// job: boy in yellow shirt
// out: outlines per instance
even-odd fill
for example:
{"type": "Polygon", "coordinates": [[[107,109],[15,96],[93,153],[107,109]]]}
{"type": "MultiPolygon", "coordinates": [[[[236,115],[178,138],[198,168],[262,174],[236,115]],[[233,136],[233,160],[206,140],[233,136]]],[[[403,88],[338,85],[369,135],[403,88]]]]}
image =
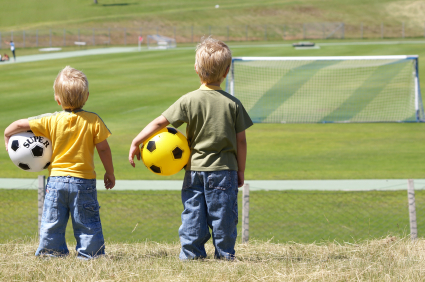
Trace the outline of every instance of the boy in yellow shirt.
{"type": "Polygon", "coordinates": [[[145,127],[134,139],[130,147],[129,158],[130,165],[134,166],[134,155],[140,160],[140,151],[139,147],[150,136],[171,123],[175,128],[187,122],[186,132],[192,154],[187,165],[181,194],[184,210],[181,215],[182,223],[179,232],[181,245],[180,260],[188,260],[202,258],[207,256],[204,246],[211,236],[209,227],[212,231],[213,243],[215,247],[215,258],[232,260],[235,255],[235,243],[237,235],[238,212],[237,203],[238,187],[243,186],[247,149],[245,130],[252,125],[252,121],[239,100],[221,89],[220,85],[228,74],[232,58],[231,51],[225,43],[211,38],[207,38],[197,46],[195,69],[202,83],[200,88],[183,96],[179,99],[157,118],[145,127]]]}
{"type": "Polygon", "coordinates": [[[40,231],[40,243],[35,255],[61,256],[69,253],[65,240],[65,231],[70,213],[75,237],[77,242],[76,249],[79,257],[89,259],[104,254],[104,241],[99,212],[100,207],[97,199],[96,182],[96,176],[94,168],[94,148],[96,148],[106,171],[104,177],[105,189],[112,189],[115,184],[115,179],[111,151],[106,139],[112,134],[97,114],[81,110],[89,96],[88,82],[86,76],[80,71],[67,66],[58,75],[54,83],[54,99],[62,107],[63,111],[15,121],[6,128],[4,134],[6,147],[11,136],[17,133],[30,130],[37,136],[43,136],[51,139],[53,152],[49,172],[40,231]]]}

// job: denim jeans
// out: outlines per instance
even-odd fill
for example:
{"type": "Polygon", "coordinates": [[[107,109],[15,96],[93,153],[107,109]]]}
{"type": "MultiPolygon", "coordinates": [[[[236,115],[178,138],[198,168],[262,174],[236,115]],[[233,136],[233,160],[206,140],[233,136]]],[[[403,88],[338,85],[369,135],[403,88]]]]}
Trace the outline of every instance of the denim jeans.
{"type": "Polygon", "coordinates": [[[65,177],[62,176],[58,177],[49,177],[46,189],[40,232],[40,243],[35,255],[37,256],[42,255],[59,256],[69,254],[65,239],[65,232],[70,213],[74,232],[74,236],[77,242],[76,249],[79,257],[89,259],[104,254],[104,241],[99,212],[100,207],[97,200],[96,179],[83,179],[69,176],[65,177]]]}
{"type": "Polygon", "coordinates": [[[184,208],[181,216],[182,222],[179,232],[181,247],[179,258],[183,260],[202,258],[207,256],[204,245],[211,237],[209,230],[211,227],[212,233],[213,243],[215,247],[215,258],[233,259],[235,254],[234,248],[237,235],[238,211],[237,202],[238,186],[237,171],[224,170],[226,171],[202,172],[204,171],[186,171],[181,195],[184,208]]]}

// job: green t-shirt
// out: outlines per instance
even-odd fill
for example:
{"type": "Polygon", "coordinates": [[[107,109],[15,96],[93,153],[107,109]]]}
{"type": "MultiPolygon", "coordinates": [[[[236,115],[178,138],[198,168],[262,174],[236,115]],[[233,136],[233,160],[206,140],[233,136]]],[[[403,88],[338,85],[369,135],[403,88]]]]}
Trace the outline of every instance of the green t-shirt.
{"type": "Polygon", "coordinates": [[[221,89],[220,87],[202,85],[200,89],[191,92],[181,97],[162,114],[175,128],[187,122],[186,134],[191,150],[191,156],[189,162],[186,167],[186,170],[201,171],[238,170],[237,157],[237,149],[236,134],[245,130],[253,124],[248,114],[239,100],[221,89]]]}

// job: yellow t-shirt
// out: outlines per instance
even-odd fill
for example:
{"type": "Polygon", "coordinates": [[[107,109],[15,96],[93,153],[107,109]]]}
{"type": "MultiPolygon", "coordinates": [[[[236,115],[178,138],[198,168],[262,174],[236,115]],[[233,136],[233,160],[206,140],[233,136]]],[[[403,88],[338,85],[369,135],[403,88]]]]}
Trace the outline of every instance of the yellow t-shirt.
{"type": "Polygon", "coordinates": [[[39,116],[28,118],[31,129],[36,136],[43,136],[49,138],[52,142],[52,151],[53,149],[52,160],[49,169],[49,176],[70,176],[88,179],[96,179],[96,174],[94,168],[94,151],[95,145],[103,141],[111,135],[111,133],[102,120],[97,114],[81,110],[73,111],[65,111],[48,114],[44,114],[39,116]]]}

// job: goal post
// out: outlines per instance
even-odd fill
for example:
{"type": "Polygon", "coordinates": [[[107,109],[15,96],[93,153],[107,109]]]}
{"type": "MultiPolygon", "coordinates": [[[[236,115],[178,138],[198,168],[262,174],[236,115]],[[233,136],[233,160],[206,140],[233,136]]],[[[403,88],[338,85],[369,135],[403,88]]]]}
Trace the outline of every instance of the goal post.
{"type": "Polygon", "coordinates": [[[417,55],[397,55],[393,56],[359,56],[305,57],[236,57],[232,59],[230,74],[226,83],[226,90],[240,100],[250,115],[253,121],[259,123],[337,123],[360,122],[424,122],[425,118],[419,83],[417,55]]]}

